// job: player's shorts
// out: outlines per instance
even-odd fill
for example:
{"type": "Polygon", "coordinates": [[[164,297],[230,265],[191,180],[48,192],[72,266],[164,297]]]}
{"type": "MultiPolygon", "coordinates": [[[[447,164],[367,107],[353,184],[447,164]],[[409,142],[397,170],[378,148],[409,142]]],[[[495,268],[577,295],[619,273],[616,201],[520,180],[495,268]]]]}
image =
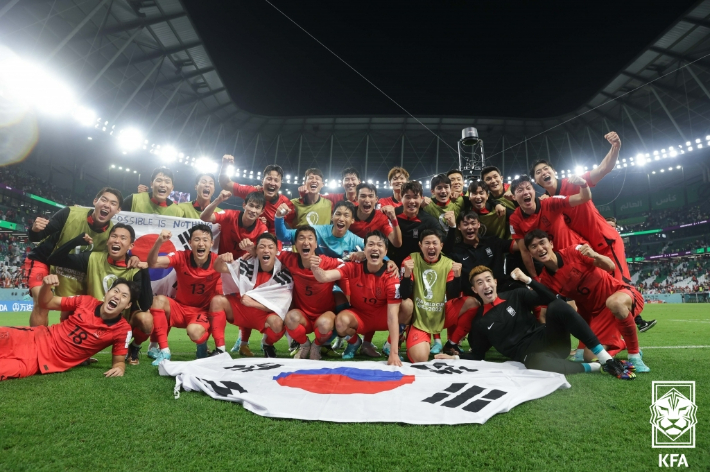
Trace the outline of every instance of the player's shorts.
{"type": "Polygon", "coordinates": [[[306,319],[313,323],[324,313],[329,311],[335,313],[335,307],[331,307],[331,308],[320,313],[317,313],[310,310],[295,306],[290,309],[295,309],[301,312],[306,319]]]}
{"type": "Polygon", "coordinates": [[[40,373],[38,361],[38,352],[35,341],[35,329],[27,327],[0,327],[0,380],[4,380],[31,376],[40,373]]]}
{"type": "MultiPolygon", "coordinates": [[[[613,354],[626,349],[626,344],[621,335],[618,328],[618,321],[609,308],[605,308],[590,317],[583,316],[588,322],[592,330],[599,340],[602,345],[608,346],[608,351],[613,354]]],[[[633,299],[632,308],[629,315],[634,318],[642,312],[644,305],[643,296],[635,289],[628,288],[617,291],[628,295],[633,299]]]]}
{"type": "Polygon", "coordinates": [[[49,266],[41,262],[27,258],[26,257],[23,268],[23,280],[30,290],[31,289],[38,286],[42,286],[44,277],[49,275],[49,266]]]}
{"type": "Polygon", "coordinates": [[[357,330],[357,334],[364,334],[377,331],[388,331],[387,312],[387,308],[376,311],[372,311],[368,313],[362,310],[358,310],[351,307],[341,311],[341,313],[348,312],[357,320],[358,325],[357,330]]]}
{"type": "MultiPolygon", "coordinates": [[[[456,325],[458,320],[459,314],[465,302],[466,297],[459,297],[445,303],[445,317],[444,328],[448,328],[456,325]]],[[[412,325],[407,328],[407,333],[406,340],[408,349],[420,343],[431,343],[432,334],[424,331],[412,325]]]]}
{"type": "Polygon", "coordinates": [[[625,283],[630,283],[631,278],[626,259],[625,250],[623,242],[620,236],[618,239],[612,240],[607,239],[607,245],[600,248],[599,253],[610,258],[614,263],[615,269],[612,275],[615,279],[625,283]]]}
{"type": "Polygon", "coordinates": [[[265,332],[266,328],[265,324],[268,317],[276,314],[272,312],[267,312],[254,308],[247,307],[242,304],[239,296],[235,294],[236,295],[229,295],[226,297],[230,304],[233,316],[233,320],[232,324],[241,328],[242,329],[255,329],[262,333],[265,332]]]}
{"type": "Polygon", "coordinates": [[[204,327],[205,330],[209,330],[210,326],[207,314],[208,310],[206,307],[200,308],[193,307],[179,303],[173,299],[169,298],[168,299],[170,306],[170,327],[185,328],[191,324],[198,324],[204,327]]]}

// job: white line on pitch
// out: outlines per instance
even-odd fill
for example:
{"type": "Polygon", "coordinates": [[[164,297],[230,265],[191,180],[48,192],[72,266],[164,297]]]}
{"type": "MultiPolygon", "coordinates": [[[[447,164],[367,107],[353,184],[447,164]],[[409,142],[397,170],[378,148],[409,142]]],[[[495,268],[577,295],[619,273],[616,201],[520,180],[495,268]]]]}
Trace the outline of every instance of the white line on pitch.
{"type": "Polygon", "coordinates": [[[693,345],[691,346],[640,346],[642,350],[649,349],[693,349],[710,348],[710,345],[693,345]]]}

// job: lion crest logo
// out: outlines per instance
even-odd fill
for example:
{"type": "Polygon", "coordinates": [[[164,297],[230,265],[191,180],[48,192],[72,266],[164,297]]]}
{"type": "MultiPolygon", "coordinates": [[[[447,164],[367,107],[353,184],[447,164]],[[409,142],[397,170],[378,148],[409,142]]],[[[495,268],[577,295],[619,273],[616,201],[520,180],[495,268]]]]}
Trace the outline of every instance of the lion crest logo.
{"type": "Polygon", "coordinates": [[[696,425],[697,421],[696,413],[698,408],[692,401],[682,394],[675,388],[671,388],[662,396],[655,401],[650,407],[652,415],[650,422],[656,430],[660,432],[673,442],[677,440],[696,425]]]}

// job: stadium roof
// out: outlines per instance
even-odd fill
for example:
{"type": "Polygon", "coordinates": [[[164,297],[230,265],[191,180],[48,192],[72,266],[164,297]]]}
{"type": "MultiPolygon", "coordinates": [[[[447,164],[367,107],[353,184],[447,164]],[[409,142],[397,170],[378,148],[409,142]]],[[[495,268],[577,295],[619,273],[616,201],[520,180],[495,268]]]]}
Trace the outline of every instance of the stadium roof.
{"type": "MultiPolygon", "coordinates": [[[[259,116],[236,107],[180,0],[56,0],[13,0],[0,9],[0,40],[21,55],[39,57],[78,87],[82,101],[96,108],[102,118],[120,127],[139,126],[152,142],[171,143],[187,154],[206,155],[215,159],[224,152],[235,154],[241,166],[256,169],[275,161],[294,174],[316,165],[335,178],[344,165],[355,165],[373,177],[384,177],[389,167],[402,164],[415,177],[425,177],[457,165],[456,146],[462,127],[475,126],[484,140],[488,161],[503,168],[506,174],[523,173],[536,158],[547,158],[566,167],[596,163],[609,148],[601,136],[611,129],[621,133],[624,140],[623,152],[634,155],[703,138],[710,130],[710,92],[707,86],[710,58],[703,57],[710,52],[710,0],[699,1],[676,20],[669,19],[669,27],[591,98],[562,115],[537,119],[487,116],[457,117],[435,116],[317,116],[285,117],[259,116]]],[[[520,88],[526,87],[522,76],[520,88]]]]}

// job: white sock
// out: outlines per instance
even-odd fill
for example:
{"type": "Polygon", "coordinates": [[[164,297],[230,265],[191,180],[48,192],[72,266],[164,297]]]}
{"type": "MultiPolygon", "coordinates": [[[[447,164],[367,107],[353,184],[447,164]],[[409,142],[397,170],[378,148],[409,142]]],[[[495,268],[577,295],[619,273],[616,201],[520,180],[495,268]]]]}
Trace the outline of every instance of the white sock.
{"type": "Polygon", "coordinates": [[[225,346],[223,345],[221,346],[216,346],[216,349],[221,350],[219,351],[225,352],[225,346]]]}
{"type": "Polygon", "coordinates": [[[150,342],[149,345],[149,349],[156,348],[154,349],[159,349],[159,344],[156,342],[150,342]]]}
{"type": "Polygon", "coordinates": [[[635,353],[637,354],[628,354],[628,358],[631,359],[639,359],[641,358],[640,353],[635,353]]]}
{"type": "Polygon", "coordinates": [[[161,349],[160,351],[165,354],[170,354],[170,352],[171,352],[169,347],[167,348],[161,349]]]}
{"type": "Polygon", "coordinates": [[[607,351],[603,349],[603,350],[597,353],[596,356],[599,360],[601,364],[605,364],[608,360],[612,359],[612,357],[607,351]]]}
{"type": "MultiPolygon", "coordinates": [[[[588,366],[590,370],[589,372],[600,372],[601,370],[601,364],[594,362],[592,363],[585,363],[584,365],[588,366]]],[[[585,370],[586,372],[586,367],[585,370]]]]}

